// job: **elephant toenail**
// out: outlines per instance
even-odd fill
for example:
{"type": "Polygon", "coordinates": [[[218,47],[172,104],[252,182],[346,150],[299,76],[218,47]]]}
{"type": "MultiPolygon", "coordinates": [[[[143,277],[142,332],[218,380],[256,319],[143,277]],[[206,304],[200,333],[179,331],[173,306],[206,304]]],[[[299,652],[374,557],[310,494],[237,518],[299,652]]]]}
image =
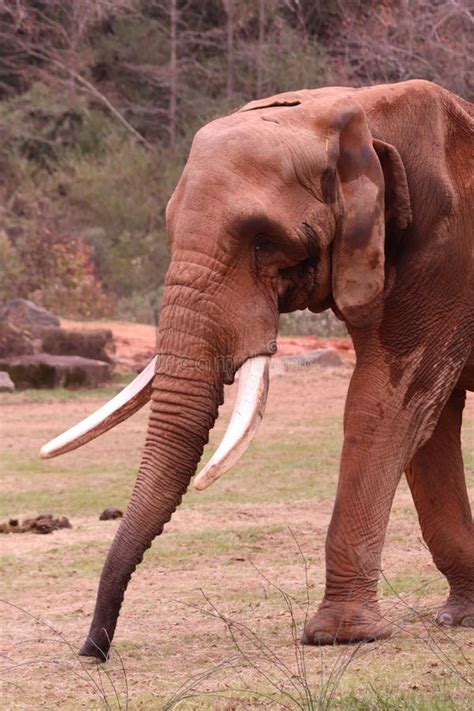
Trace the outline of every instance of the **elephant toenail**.
{"type": "Polygon", "coordinates": [[[461,622],[461,626],[466,627],[474,627],[474,616],[465,616],[461,622]]]}
{"type": "Polygon", "coordinates": [[[442,625],[453,625],[453,620],[452,615],[448,612],[443,612],[439,614],[437,618],[437,622],[442,625]]]}
{"type": "Polygon", "coordinates": [[[333,634],[324,631],[318,630],[314,632],[309,632],[305,629],[300,640],[303,645],[327,645],[334,644],[336,640],[333,634]]]}

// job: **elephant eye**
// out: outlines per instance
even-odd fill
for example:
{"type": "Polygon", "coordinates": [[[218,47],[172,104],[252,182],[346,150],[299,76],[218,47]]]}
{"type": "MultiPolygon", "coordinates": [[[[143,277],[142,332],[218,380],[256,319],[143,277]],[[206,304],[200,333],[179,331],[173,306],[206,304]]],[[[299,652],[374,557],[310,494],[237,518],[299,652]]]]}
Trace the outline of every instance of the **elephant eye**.
{"type": "Polygon", "coordinates": [[[264,235],[258,235],[255,241],[254,248],[257,254],[267,254],[273,252],[275,248],[275,244],[271,239],[264,235]]]}

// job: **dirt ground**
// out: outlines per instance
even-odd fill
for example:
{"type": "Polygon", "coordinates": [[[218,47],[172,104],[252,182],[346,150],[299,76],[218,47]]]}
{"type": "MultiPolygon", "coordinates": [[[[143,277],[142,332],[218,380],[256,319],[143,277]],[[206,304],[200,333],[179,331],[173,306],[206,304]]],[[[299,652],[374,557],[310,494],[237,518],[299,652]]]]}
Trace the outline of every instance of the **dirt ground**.
{"type": "MultiPolygon", "coordinates": [[[[74,527],[48,535],[14,534],[0,537],[2,577],[0,674],[4,709],[108,708],[115,709],[295,709],[472,709],[474,636],[470,629],[445,630],[433,624],[433,613],[446,597],[446,582],[436,570],[421,537],[407,484],[402,481],[396,495],[385,546],[380,590],[384,612],[396,626],[392,639],[373,644],[319,649],[301,647],[297,640],[306,616],[314,611],[324,591],[324,542],[334,499],[342,434],[342,413],[351,370],[350,361],[341,367],[292,373],[272,379],[266,415],[257,438],[237,467],[204,493],[190,491],[163,535],[155,541],[129,586],[117,630],[112,658],[104,668],[82,662],[75,656],[90,623],[101,566],[119,522],[99,522],[99,513],[108,506],[125,507],[133,482],[145,433],[146,409],[100,439],[78,451],[48,462],[38,460],[39,445],[103,403],[106,393],[20,393],[2,396],[2,492],[0,519],[46,512],[69,516],[74,527]]],[[[470,493],[474,492],[474,396],[469,395],[462,438],[470,493]]],[[[229,415],[234,393],[231,387],[205,457],[215,448],[229,415]]],[[[135,338],[130,327],[122,343],[135,338]]],[[[141,353],[149,346],[143,337],[141,353]]]]}
{"type": "MultiPolygon", "coordinates": [[[[154,355],[157,332],[155,326],[125,322],[109,321],[81,322],[62,319],[61,324],[64,328],[76,330],[103,328],[112,330],[116,349],[116,356],[119,367],[135,370],[143,367],[154,355]]],[[[354,363],[355,356],[350,339],[346,338],[331,338],[325,339],[313,336],[292,338],[288,337],[278,337],[278,356],[296,355],[319,348],[335,348],[344,362],[354,363]]]]}

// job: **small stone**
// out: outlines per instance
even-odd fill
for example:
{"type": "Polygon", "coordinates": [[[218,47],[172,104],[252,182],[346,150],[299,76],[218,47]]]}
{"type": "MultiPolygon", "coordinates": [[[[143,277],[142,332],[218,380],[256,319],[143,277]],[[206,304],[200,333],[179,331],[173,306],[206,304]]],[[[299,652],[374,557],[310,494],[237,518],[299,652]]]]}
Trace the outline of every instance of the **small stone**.
{"type": "Polygon", "coordinates": [[[48,534],[53,532],[57,528],[54,523],[54,520],[50,519],[40,519],[34,521],[31,526],[31,530],[35,533],[42,534],[48,534]]]}
{"type": "Polygon", "coordinates": [[[113,507],[109,507],[102,512],[99,518],[99,520],[112,520],[123,517],[123,512],[117,508],[113,507]]]}
{"type": "Polygon", "coordinates": [[[321,348],[301,354],[272,359],[270,372],[272,376],[280,375],[304,371],[321,367],[339,367],[344,364],[335,348],[321,348]]]}
{"type": "Polygon", "coordinates": [[[14,392],[15,388],[15,385],[12,380],[8,372],[4,371],[0,371],[0,392],[14,392]]]}
{"type": "Polygon", "coordinates": [[[68,518],[64,516],[56,518],[51,514],[46,513],[34,517],[24,519],[20,525],[19,519],[11,519],[6,523],[0,523],[0,533],[21,533],[30,532],[38,534],[48,534],[61,528],[73,528],[68,518]]]}
{"type": "Polygon", "coordinates": [[[283,358],[286,370],[298,370],[307,369],[319,366],[326,367],[337,367],[342,365],[342,361],[336,350],[332,348],[321,348],[299,355],[283,358]]]}
{"type": "Polygon", "coordinates": [[[56,520],[58,528],[72,528],[72,525],[69,520],[66,516],[62,516],[56,519],[56,520]]]}

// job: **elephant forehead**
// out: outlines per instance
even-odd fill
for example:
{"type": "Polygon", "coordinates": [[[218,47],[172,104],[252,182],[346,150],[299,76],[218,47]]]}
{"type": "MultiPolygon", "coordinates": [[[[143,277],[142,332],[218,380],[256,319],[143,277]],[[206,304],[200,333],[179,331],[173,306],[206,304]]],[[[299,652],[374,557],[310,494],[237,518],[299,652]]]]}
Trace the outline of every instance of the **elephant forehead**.
{"type": "Polygon", "coordinates": [[[169,229],[176,235],[180,233],[189,235],[190,230],[194,232],[225,231],[234,223],[236,218],[244,215],[276,213],[283,217],[291,218],[293,212],[300,213],[308,195],[297,185],[294,191],[289,191],[285,184],[277,180],[262,180],[261,184],[251,184],[234,172],[218,171],[210,173],[195,170],[189,178],[180,182],[169,204],[167,213],[169,229]]]}
{"type": "Polygon", "coordinates": [[[274,124],[257,116],[249,118],[244,114],[233,115],[207,125],[196,134],[188,161],[167,209],[167,218],[170,231],[175,233],[187,230],[192,223],[194,231],[202,224],[215,224],[222,228],[231,221],[229,215],[248,213],[251,207],[254,212],[266,212],[270,209],[280,211],[284,214],[301,213],[309,195],[323,200],[321,177],[328,162],[324,141],[312,132],[300,127],[296,129],[284,124],[274,124]]]}
{"type": "Polygon", "coordinates": [[[284,143],[272,126],[264,126],[260,127],[256,121],[231,123],[216,121],[206,126],[196,134],[190,154],[188,164],[193,165],[204,165],[210,170],[220,165],[225,166],[231,164],[235,167],[252,163],[258,163],[264,166],[271,166],[274,171],[284,172],[288,164],[284,143]]]}
{"type": "Polygon", "coordinates": [[[287,123],[276,124],[268,120],[265,115],[249,117],[245,114],[235,115],[217,120],[201,129],[196,135],[183,176],[183,184],[193,180],[193,176],[198,176],[201,181],[206,177],[213,182],[220,182],[225,188],[240,189],[244,190],[247,183],[258,186],[264,185],[278,189],[278,185],[289,187],[302,182],[307,183],[317,179],[328,165],[329,158],[324,138],[304,127],[298,126],[294,127],[287,123]]]}

